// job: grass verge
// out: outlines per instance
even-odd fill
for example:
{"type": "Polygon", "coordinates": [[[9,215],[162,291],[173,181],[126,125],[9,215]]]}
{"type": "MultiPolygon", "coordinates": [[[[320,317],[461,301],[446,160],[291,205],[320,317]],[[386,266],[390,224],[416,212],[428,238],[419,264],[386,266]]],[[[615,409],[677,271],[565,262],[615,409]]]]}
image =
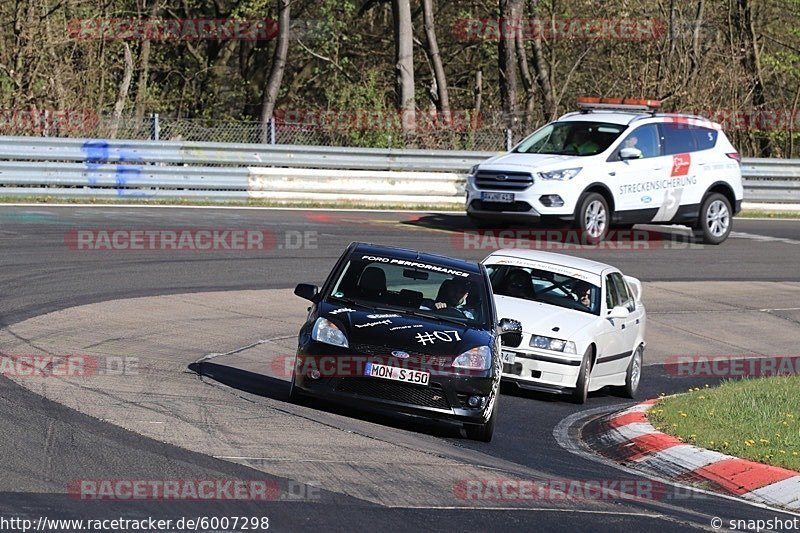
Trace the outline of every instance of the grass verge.
{"type": "Polygon", "coordinates": [[[655,428],[688,443],[734,456],[793,470],[800,471],[800,375],[728,381],[715,388],[695,388],[684,394],[663,398],[649,411],[648,418],[655,428]]]}

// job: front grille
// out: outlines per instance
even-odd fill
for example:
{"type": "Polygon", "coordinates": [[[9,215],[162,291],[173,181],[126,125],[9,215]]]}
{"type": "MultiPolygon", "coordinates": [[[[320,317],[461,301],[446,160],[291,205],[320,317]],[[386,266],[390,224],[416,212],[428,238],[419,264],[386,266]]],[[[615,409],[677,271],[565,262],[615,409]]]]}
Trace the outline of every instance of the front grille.
{"type": "Polygon", "coordinates": [[[477,199],[472,201],[471,206],[473,209],[481,211],[526,212],[530,211],[532,207],[529,203],[522,201],[516,201],[512,203],[496,202],[490,202],[478,200],[477,199]]]}
{"type": "MultiPolygon", "coordinates": [[[[402,350],[409,354],[409,357],[405,359],[396,359],[404,364],[410,362],[413,366],[437,368],[444,368],[450,365],[454,357],[431,355],[416,351],[402,350]]],[[[384,363],[389,359],[393,358],[391,352],[397,349],[387,346],[368,344],[355,344],[351,347],[359,353],[371,356],[380,357],[384,363]]]]}
{"type": "Polygon", "coordinates": [[[500,190],[511,190],[518,191],[525,190],[533,184],[533,178],[530,173],[518,172],[490,171],[478,171],[475,177],[475,185],[477,189],[500,190]]]}
{"type": "Polygon", "coordinates": [[[368,397],[392,401],[419,406],[442,409],[450,409],[450,405],[443,391],[440,386],[433,385],[426,387],[411,385],[364,377],[365,378],[343,378],[338,386],[336,391],[368,397]]]}

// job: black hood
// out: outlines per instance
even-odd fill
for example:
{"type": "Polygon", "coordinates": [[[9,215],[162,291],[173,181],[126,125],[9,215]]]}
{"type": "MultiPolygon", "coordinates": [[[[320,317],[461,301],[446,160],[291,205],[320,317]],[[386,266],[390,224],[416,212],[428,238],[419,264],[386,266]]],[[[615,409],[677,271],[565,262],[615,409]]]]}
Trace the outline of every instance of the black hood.
{"type": "MultiPolygon", "coordinates": [[[[319,316],[326,318],[338,326],[345,335],[351,348],[359,352],[367,352],[373,355],[391,355],[391,351],[401,351],[449,357],[453,359],[462,353],[477,346],[491,345],[492,335],[491,331],[477,328],[473,326],[408,314],[401,311],[373,310],[359,306],[336,305],[322,302],[319,308],[319,316]],[[386,347],[385,353],[374,353],[386,347]]],[[[434,314],[435,311],[418,310],[418,313],[434,314]]]]}

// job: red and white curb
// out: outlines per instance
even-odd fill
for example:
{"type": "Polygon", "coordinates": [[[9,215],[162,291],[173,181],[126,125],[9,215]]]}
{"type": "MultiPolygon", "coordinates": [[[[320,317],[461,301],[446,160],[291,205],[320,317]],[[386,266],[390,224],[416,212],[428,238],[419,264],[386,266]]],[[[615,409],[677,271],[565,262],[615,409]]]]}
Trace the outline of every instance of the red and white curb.
{"type": "Polygon", "coordinates": [[[662,477],[738,497],[763,504],[800,511],[800,472],[785,469],[738,458],[687,444],[673,437],[657,431],[647,420],[646,414],[658,400],[650,400],[606,417],[601,421],[602,431],[594,436],[603,454],[617,460],[658,472],[662,477]]]}

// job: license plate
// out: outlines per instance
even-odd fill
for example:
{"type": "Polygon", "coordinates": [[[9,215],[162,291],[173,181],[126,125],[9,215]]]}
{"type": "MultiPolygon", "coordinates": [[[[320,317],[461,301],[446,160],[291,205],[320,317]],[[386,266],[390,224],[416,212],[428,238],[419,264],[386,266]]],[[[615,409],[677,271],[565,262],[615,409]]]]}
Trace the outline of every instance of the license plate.
{"type": "Polygon", "coordinates": [[[423,385],[429,385],[430,373],[411,369],[405,369],[372,363],[365,364],[365,376],[387,379],[409,383],[423,385]]]}
{"type": "Polygon", "coordinates": [[[515,352],[505,351],[501,351],[502,359],[503,364],[512,364],[512,366],[515,362],[515,352]]]}
{"type": "Polygon", "coordinates": [[[515,195],[512,193],[486,192],[481,192],[481,200],[489,202],[512,203],[515,201],[515,195]]]}

